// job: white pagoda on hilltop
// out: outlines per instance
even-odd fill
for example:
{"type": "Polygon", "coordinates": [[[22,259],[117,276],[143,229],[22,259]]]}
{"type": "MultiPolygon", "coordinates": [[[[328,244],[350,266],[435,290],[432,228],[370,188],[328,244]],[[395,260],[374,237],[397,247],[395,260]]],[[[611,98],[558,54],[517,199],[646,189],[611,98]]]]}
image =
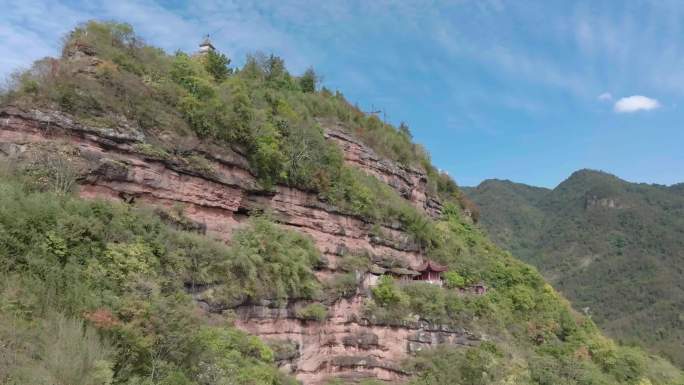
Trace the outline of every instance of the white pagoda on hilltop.
{"type": "Polygon", "coordinates": [[[207,54],[207,53],[216,51],[215,50],[215,48],[211,42],[208,35],[207,34],[201,44],[199,46],[200,48],[198,53],[201,55],[207,54]]]}

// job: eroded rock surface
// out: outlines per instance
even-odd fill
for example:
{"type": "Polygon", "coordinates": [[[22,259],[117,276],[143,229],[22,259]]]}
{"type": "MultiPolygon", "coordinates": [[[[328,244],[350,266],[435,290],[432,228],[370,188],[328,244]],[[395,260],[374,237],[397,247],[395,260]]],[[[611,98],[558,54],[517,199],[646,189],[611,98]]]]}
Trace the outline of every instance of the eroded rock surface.
{"type": "MultiPolygon", "coordinates": [[[[261,189],[239,149],[197,148],[180,156],[151,151],[142,132],[129,124],[112,127],[88,127],[63,114],[53,111],[24,111],[10,106],[0,110],[0,156],[18,160],[36,148],[56,143],[73,148],[84,170],[77,192],[84,198],[99,198],[152,205],[167,209],[182,207],[187,223],[180,224],[228,241],[233,233],[254,211],[269,210],[284,226],[310,235],[327,260],[318,277],[324,277],[335,271],[340,255],[362,250],[377,259],[399,261],[406,265],[417,265],[422,259],[420,251],[398,226],[385,225],[377,229],[363,219],[346,214],[319,200],[315,194],[279,185],[272,192],[261,189]]],[[[328,319],[320,322],[297,319],[291,305],[280,307],[267,304],[242,305],[239,299],[223,308],[201,300],[201,291],[210,288],[192,288],[200,306],[208,312],[218,312],[234,307],[237,326],[274,344],[277,362],[305,384],[322,384],[331,377],[355,380],[371,377],[391,382],[401,382],[409,376],[399,365],[408,355],[441,343],[464,345],[476,344],[479,338],[465,331],[418,322],[395,325],[375,325],[361,316],[365,298],[361,290],[353,298],[339,300],[330,307],[328,319]]],[[[374,152],[346,133],[332,128],[327,131],[328,137],[341,145],[347,161],[386,182],[406,198],[433,216],[439,214],[439,203],[428,197],[425,174],[380,158],[374,152]]]]}
{"type": "Polygon", "coordinates": [[[440,344],[469,346],[476,345],[480,338],[463,329],[432,325],[426,322],[410,322],[399,325],[375,325],[360,316],[364,299],[363,295],[339,301],[331,307],[328,319],[322,322],[298,320],[290,307],[272,307],[261,305],[242,306],[235,309],[237,316],[236,325],[242,329],[270,340],[295,342],[300,348],[296,360],[282,364],[295,369],[298,378],[306,384],[322,384],[332,377],[350,379],[375,378],[390,382],[401,382],[409,377],[410,373],[403,371],[400,364],[409,355],[440,344]]]}
{"type": "Polygon", "coordinates": [[[427,175],[425,171],[415,168],[405,166],[381,157],[377,153],[347,132],[340,125],[330,122],[321,122],[325,130],[325,134],[328,139],[337,143],[343,151],[346,162],[361,169],[384,182],[397,191],[401,196],[410,201],[417,207],[423,210],[432,217],[438,217],[441,212],[441,203],[428,192],[427,183],[427,175]]]}

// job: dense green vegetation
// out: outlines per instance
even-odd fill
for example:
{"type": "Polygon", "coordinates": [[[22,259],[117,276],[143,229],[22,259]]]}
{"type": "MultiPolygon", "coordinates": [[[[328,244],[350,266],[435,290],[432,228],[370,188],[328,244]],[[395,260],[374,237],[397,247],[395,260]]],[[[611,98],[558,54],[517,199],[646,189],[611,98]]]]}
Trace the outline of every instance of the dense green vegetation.
{"type": "Polygon", "coordinates": [[[676,185],[671,187],[629,183],[606,173],[584,170],[576,172],[552,191],[503,181],[487,181],[467,192],[480,206],[483,212],[482,222],[496,243],[538,267],[549,279],[581,309],[586,308],[596,322],[612,335],[627,343],[639,342],[668,357],[680,365],[684,365],[684,279],[682,267],[684,251],[684,197],[676,185]]]}
{"type": "Polygon", "coordinates": [[[212,322],[199,314],[184,288],[184,283],[229,282],[228,292],[231,296],[242,294],[256,298],[307,297],[317,286],[311,274],[312,264],[318,258],[309,241],[298,234],[282,231],[264,219],[258,219],[240,234],[238,244],[230,247],[195,234],[171,229],[151,211],[102,202],[88,202],[50,192],[38,192],[4,174],[0,181],[0,340],[0,382],[4,384],[166,384],[215,384],[228,377],[236,384],[280,384],[293,383],[274,368],[272,352],[260,341],[221,323],[212,322]],[[249,272],[257,268],[267,273],[278,271],[266,287],[249,272]],[[271,253],[273,247],[290,253],[271,253]],[[267,239],[262,248],[253,245],[267,239]],[[286,264],[276,258],[287,258],[286,264]]]}
{"type": "MultiPolygon", "coordinates": [[[[590,319],[574,313],[534,269],[494,246],[463,213],[473,209],[449,176],[438,173],[423,150],[413,143],[406,124],[397,129],[351,106],[340,93],[319,88],[313,69],[298,77],[290,75],[278,56],[253,55],[242,68],[229,68],[230,60],[219,52],[197,57],[180,52],[170,55],[141,41],[127,25],[90,22],[75,29],[66,39],[62,60],[40,60],[31,70],[17,75],[3,101],[20,107],[57,109],[92,127],[119,127],[145,132],[146,141],[135,148],[151,157],[184,156],[203,146],[232,147],[246,155],[264,190],[282,183],[312,192],[338,209],[377,225],[385,221],[401,224],[428,257],[450,266],[445,289],[421,283],[402,284],[387,277],[372,292],[364,311],[373,323],[397,323],[421,320],[466,327],[491,339],[475,348],[447,348],[423,353],[406,363],[417,384],[682,384],[681,373],[664,361],[633,348],[618,346],[601,335],[590,319]],[[320,121],[338,121],[382,155],[406,165],[427,170],[431,192],[444,200],[443,218],[434,221],[401,198],[394,190],[372,177],[344,165],[340,150],[325,140],[320,121]],[[491,288],[484,297],[458,294],[458,287],[482,281],[491,288]]],[[[267,217],[255,217],[233,236],[229,245],[166,224],[164,217],[183,223],[178,213],[160,214],[144,207],[78,200],[69,193],[76,176],[67,172],[58,176],[40,160],[0,176],[0,338],[0,381],[11,384],[243,384],[268,385],[293,383],[275,369],[273,349],[230,326],[230,307],[265,300],[282,305],[296,301],[295,316],[306,322],[325,322],[330,301],[356,294],[357,272],[368,268],[370,258],[359,254],[343,257],[341,272],[320,283],[312,272],[324,262],[308,237],[281,227],[267,217]],[[220,317],[200,313],[190,294],[202,289],[202,300],[227,310],[220,317]]],[[[206,159],[191,154],[193,169],[206,173],[206,159]]],[[[57,169],[70,169],[58,162],[57,169]]]]}
{"type": "Polygon", "coordinates": [[[490,243],[477,229],[454,214],[448,214],[434,226],[444,241],[429,251],[431,256],[450,266],[450,274],[459,283],[485,282],[491,289],[484,296],[463,294],[453,289],[441,288],[421,282],[400,282],[384,276],[372,292],[372,300],[367,303],[365,312],[373,322],[395,324],[399,322],[423,319],[439,324],[451,324],[493,336],[496,342],[466,351],[446,347],[442,351],[428,352],[407,364],[421,373],[415,384],[452,384],[455,378],[466,384],[476,383],[553,384],[603,384],[626,383],[635,384],[648,379],[653,383],[677,383],[677,371],[664,361],[645,355],[632,348],[618,346],[601,335],[591,319],[572,312],[567,305],[533,268],[516,260],[490,243]],[[653,370],[654,366],[670,368],[662,371],[653,370]]]}

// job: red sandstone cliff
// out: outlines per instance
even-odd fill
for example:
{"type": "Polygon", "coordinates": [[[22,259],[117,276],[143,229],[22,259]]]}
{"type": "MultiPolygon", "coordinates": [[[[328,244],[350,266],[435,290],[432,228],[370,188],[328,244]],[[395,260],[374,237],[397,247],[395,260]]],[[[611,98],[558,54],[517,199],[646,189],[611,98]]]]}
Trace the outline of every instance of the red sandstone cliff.
{"type": "MultiPolygon", "coordinates": [[[[47,145],[67,146],[71,149],[82,173],[77,191],[83,198],[100,198],[147,204],[169,208],[182,204],[185,216],[210,235],[229,241],[231,234],[255,210],[270,210],[282,225],[310,235],[328,262],[318,273],[321,278],[337,270],[337,257],[350,251],[363,251],[379,258],[398,260],[410,265],[417,265],[423,257],[399,226],[381,225],[381,238],[364,219],[348,215],[321,201],[314,194],[283,186],[267,191],[261,190],[245,158],[238,151],[199,144],[180,155],[151,151],[144,134],[124,122],[118,127],[88,127],[59,112],[34,110],[28,111],[8,107],[0,110],[0,155],[15,160],[26,158],[37,148],[47,145]]],[[[398,364],[409,354],[440,343],[468,345],[476,343],[477,337],[465,330],[427,324],[419,321],[398,325],[373,325],[359,314],[365,297],[360,289],[356,296],[332,304],[329,318],[322,323],[296,319],[292,304],[284,308],[273,306],[267,302],[259,305],[243,305],[234,309],[238,327],[284,347],[277,355],[280,365],[306,384],[321,384],[331,377],[354,379],[372,377],[398,383],[407,377],[398,364]]],[[[390,185],[404,197],[433,216],[439,215],[440,204],[427,193],[425,173],[384,159],[334,124],[327,124],[326,136],[340,145],[348,162],[390,185]]],[[[207,311],[221,311],[202,301],[202,292],[193,294],[207,311]]]]}

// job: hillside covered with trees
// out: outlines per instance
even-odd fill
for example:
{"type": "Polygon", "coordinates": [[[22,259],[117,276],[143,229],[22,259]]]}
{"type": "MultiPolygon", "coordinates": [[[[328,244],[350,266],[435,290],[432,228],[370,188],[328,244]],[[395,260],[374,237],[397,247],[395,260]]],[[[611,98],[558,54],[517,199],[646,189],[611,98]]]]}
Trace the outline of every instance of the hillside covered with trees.
{"type": "MultiPolygon", "coordinates": [[[[315,197],[317,206],[368,226],[381,239],[383,227],[407,234],[406,249],[448,266],[444,287],[416,281],[402,282],[385,274],[363,299],[359,325],[398,329],[414,323],[427,323],[441,331],[466,329],[480,336],[474,344],[448,345],[414,352],[393,369],[413,384],[684,384],[682,373],[665,360],[631,346],[623,346],[602,335],[591,318],[576,312],[534,269],[493,244],[473,223],[475,209],[451,178],[437,171],[422,147],[413,143],[408,126],[394,127],[361,112],[338,93],[319,86],[313,69],[299,76],[289,74],[281,57],[255,54],[240,68],[232,67],[226,55],[212,51],[205,55],[169,54],[142,41],[127,24],[88,22],[76,28],[66,37],[62,57],[38,60],[31,69],[17,74],[0,98],[2,117],[18,110],[42,119],[37,130],[18,134],[11,118],[2,119],[0,193],[0,380],[3,384],[88,385],[123,384],[206,385],[221,384],[268,385],[297,383],[295,379],[277,367],[284,348],[239,329],[236,309],[264,303],[294,307],[296,323],[324,333],[331,308],[343,299],[360,295],[358,277],[372,269],[373,256],[342,251],[335,271],[326,271],[326,260],[312,237],[265,211],[240,209],[243,220],[227,241],[204,231],[202,225],[188,220],[182,207],[155,205],[125,195],[118,200],[89,199],[80,187],[94,179],[93,170],[126,180],[127,167],[144,162],[204,181],[220,181],[214,161],[229,152],[248,159],[245,166],[257,182],[221,186],[264,197],[283,187],[315,197]],[[427,193],[442,202],[439,217],[430,217],[387,184],[345,162],[341,149],[325,138],[323,124],[333,120],[382,157],[425,173],[427,193]],[[84,156],[93,142],[82,138],[96,138],[102,149],[114,151],[119,141],[126,143],[126,165],[122,161],[84,156]],[[53,115],[80,129],[77,145],[58,140],[53,115]],[[483,295],[469,296],[458,290],[480,282],[489,289],[483,295]],[[197,290],[211,286],[211,306],[197,300],[197,290]]],[[[331,385],[345,380],[330,378],[331,385]]]]}
{"type": "Polygon", "coordinates": [[[578,309],[585,309],[599,325],[611,335],[626,343],[641,343],[671,358],[680,365],[684,365],[684,270],[684,197],[680,185],[666,186],[630,183],[604,172],[582,170],[575,173],[553,190],[533,187],[508,181],[490,180],[466,192],[482,209],[481,222],[495,242],[536,267],[562,292],[571,299],[578,309]]]}

